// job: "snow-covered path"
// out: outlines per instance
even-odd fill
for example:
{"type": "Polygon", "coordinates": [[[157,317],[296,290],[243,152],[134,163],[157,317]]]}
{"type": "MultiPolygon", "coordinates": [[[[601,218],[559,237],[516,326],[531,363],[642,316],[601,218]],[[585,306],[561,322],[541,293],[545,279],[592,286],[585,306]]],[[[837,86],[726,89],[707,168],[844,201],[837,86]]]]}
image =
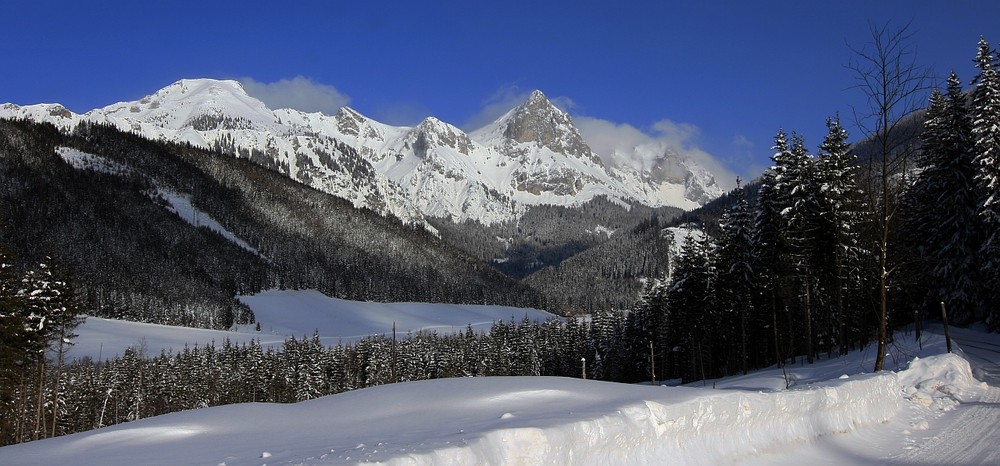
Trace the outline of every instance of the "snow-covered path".
{"type": "Polygon", "coordinates": [[[942,431],[925,442],[892,459],[892,464],[908,465],[957,464],[1000,464],[1000,448],[996,445],[1000,437],[1000,345],[993,336],[964,329],[952,329],[951,334],[961,351],[970,362],[974,373],[979,380],[986,382],[991,386],[976,400],[960,404],[952,413],[940,419],[942,431]]]}
{"type": "Polygon", "coordinates": [[[964,465],[980,464],[987,465],[1000,464],[1000,448],[996,445],[1000,437],[1000,389],[992,385],[978,401],[963,403],[956,408],[954,415],[948,416],[947,424],[941,433],[931,438],[918,447],[906,451],[897,457],[893,458],[891,464],[908,465],[937,465],[941,464],[964,465]]]}

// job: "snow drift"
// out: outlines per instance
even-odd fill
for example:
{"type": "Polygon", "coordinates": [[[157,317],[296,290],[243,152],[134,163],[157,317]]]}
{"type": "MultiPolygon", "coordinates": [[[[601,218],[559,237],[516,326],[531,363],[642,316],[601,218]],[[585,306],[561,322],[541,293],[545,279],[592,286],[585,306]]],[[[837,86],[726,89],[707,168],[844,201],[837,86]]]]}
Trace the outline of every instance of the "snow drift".
{"type": "Polygon", "coordinates": [[[676,464],[718,464],[882,422],[894,416],[902,403],[896,375],[885,373],[846,379],[780,392],[757,392],[629,385],[555,377],[513,377],[446,379],[386,385],[289,405],[259,404],[233,405],[176,413],[54,439],[0,448],[0,464],[69,464],[94,461],[103,464],[260,464],[349,464],[373,462],[392,464],[634,464],[667,461],[676,464]]]}

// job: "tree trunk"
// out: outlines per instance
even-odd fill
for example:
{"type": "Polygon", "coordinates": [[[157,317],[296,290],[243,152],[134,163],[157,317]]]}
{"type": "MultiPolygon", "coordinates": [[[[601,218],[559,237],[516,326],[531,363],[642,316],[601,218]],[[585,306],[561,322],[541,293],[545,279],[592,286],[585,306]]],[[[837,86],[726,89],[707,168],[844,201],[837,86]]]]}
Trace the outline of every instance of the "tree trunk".
{"type": "Polygon", "coordinates": [[[810,274],[807,269],[806,278],[804,285],[804,306],[806,329],[806,353],[807,362],[811,365],[814,361],[814,352],[813,337],[812,320],[811,297],[811,279],[810,274]]]}
{"type": "Polygon", "coordinates": [[[39,362],[38,382],[37,401],[36,409],[35,428],[33,436],[33,440],[38,440],[44,433],[44,419],[43,408],[45,399],[44,398],[45,376],[45,361],[44,352],[43,352],[39,362]]]}

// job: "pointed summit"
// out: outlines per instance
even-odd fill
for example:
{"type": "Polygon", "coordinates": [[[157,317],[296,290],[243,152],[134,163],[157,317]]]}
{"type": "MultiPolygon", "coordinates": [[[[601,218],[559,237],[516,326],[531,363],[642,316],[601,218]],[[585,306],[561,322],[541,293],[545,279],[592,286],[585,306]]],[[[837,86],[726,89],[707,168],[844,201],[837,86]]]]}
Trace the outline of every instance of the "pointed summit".
{"type": "Polygon", "coordinates": [[[529,96],[525,103],[526,105],[531,104],[537,102],[543,102],[551,104],[541,90],[535,89],[537,90],[532,91],[529,96]]]}
{"type": "Polygon", "coordinates": [[[450,147],[464,154],[468,155],[472,149],[474,144],[467,134],[458,128],[452,125],[442,121],[435,117],[430,116],[425,119],[411,131],[411,135],[414,135],[414,148],[420,158],[424,158],[427,150],[430,146],[445,146],[450,147]]]}
{"type": "Polygon", "coordinates": [[[585,142],[567,113],[554,106],[540,90],[535,90],[529,96],[526,101],[508,114],[503,126],[503,137],[521,143],[533,143],[556,152],[591,160],[597,164],[600,160],[585,142]]]}

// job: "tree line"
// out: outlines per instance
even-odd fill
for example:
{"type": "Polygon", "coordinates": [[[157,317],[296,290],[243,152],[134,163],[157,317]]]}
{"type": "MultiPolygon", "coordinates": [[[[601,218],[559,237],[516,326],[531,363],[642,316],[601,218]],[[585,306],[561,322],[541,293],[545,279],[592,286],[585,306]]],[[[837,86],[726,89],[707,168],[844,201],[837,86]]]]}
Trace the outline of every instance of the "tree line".
{"type": "MultiPolygon", "coordinates": [[[[881,370],[892,327],[913,322],[918,330],[923,319],[941,317],[944,309],[953,322],[964,324],[983,320],[992,331],[1000,330],[1000,309],[996,308],[1000,258],[1000,158],[1000,83],[996,75],[997,55],[982,38],[975,61],[978,71],[972,92],[964,92],[954,71],[947,80],[946,90],[932,89],[926,109],[890,122],[891,110],[881,106],[873,115],[883,118],[866,140],[852,147],[838,117],[827,119],[828,132],[816,155],[810,154],[802,137],[779,130],[775,138],[773,166],[761,177],[755,202],[749,203],[741,186],[729,195],[731,203],[722,213],[715,237],[688,238],[669,276],[652,283],[634,312],[645,333],[639,345],[650,345],[651,357],[666,376],[694,380],[738,373],[775,364],[790,364],[798,354],[809,362],[857,348],[874,340],[879,343],[875,370],[881,370]]],[[[896,96],[916,94],[922,85],[908,64],[893,61],[907,55],[900,41],[906,36],[875,29],[877,50],[868,54],[890,63],[906,79],[875,87],[896,96]]]]}

